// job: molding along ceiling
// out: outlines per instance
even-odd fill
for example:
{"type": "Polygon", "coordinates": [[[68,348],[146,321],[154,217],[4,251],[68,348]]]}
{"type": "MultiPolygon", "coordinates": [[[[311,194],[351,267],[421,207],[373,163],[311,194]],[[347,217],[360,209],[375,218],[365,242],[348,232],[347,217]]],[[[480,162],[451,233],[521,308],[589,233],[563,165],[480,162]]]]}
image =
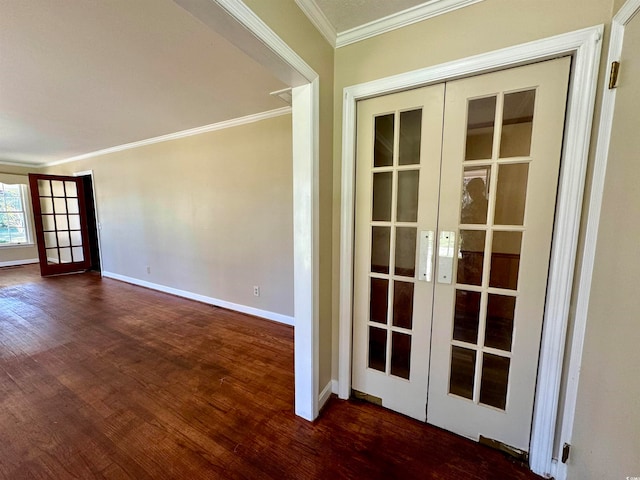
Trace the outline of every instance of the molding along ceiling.
{"type": "Polygon", "coordinates": [[[387,32],[468,6],[484,0],[433,0],[426,2],[419,0],[398,0],[381,2],[377,0],[295,0],[297,4],[318,30],[333,47],[338,48],[387,32]]]}
{"type": "Polygon", "coordinates": [[[282,67],[261,63],[237,37],[242,35],[255,37],[211,0],[111,0],[107,2],[30,0],[0,2],[0,159],[0,163],[36,167],[109,149],[172,135],[176,132],[195,131],[249,116],[287,107],[286,103],[269,93],[287,88],[299,82],[282,67]]]}
{"type": "Polygon", "coordinates": [[[278,109],[229,120],[169,134],[133,142],[75,156],[60,160],[47,163],[42,166],[53,166],[71,162],[95,157],[117,152],[136,148],[144,146],[206,133],[256,122],[283,115],[291,114],[291,107],[283,107],[278,109]]]}

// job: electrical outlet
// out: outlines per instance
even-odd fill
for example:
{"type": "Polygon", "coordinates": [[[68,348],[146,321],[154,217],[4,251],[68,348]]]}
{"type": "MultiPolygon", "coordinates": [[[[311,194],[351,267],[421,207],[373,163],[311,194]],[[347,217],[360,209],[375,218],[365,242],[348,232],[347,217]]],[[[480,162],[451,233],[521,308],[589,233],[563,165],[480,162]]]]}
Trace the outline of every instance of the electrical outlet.
{"type": "Polygon", "coordinates": [[[254,286],[253,289],[253,295],[257,297],[261,296],[260,295],[260,287],[258,286],[254,286]]]}
{"type": "Polygon", "coordinates": [[[146,269],[147,274],[150,274],[151,273],[151,269],[149,265],[148,266],[147,264],[146,269]]]}

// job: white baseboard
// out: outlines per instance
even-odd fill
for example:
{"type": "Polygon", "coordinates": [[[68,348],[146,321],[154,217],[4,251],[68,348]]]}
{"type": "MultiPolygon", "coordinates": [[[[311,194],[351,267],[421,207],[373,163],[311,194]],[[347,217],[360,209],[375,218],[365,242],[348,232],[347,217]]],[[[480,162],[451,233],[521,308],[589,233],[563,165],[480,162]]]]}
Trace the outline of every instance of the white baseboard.
{"type": "Polygon", "coordinates": [[[170,294],[212,305],[263,318],[288,325],[293,326],[295,322],[293,317],[230,302],[162,285],[106,271],[102,271],[102,276],[170,294]]]}
{"type": "Polygon", "coordinates": [[[337,380],[330,380],[327,384],[323,389],[319,396],[318,405],[319,411],[325,404],[329,398],[332,393],[337,393],[338,384],[337,380]]]}
{"type": "Polygon", "coordinates": [[[336,379],[332,379],[331,382],[331,392],[337,395],[338,395],[339,387],[338,380],[336,379]]]}
{"type": "Polygon", "coordinates": [[[37,258],[33,258],[35,259],[28,259],[9,261],[0,262],[0,267],[16,266],[30,264],[39,263],[39,259],[37,258]]]}

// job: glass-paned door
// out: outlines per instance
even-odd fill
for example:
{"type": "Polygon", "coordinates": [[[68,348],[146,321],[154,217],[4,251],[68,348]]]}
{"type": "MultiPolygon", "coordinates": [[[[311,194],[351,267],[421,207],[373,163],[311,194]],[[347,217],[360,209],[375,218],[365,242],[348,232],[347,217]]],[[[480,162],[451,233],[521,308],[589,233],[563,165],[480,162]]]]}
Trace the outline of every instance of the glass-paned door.
{"type": "Polygon", "coordinates": [[[435,283],[431,363],[427,420],[431,423],[475,439],[482,435],[528,452],[553,227],[570,58],[556,60],[448,83],[444,119],[442,177],[439,216],[440,229],[457,232],[453,262],[455,281],[435,283]]]}
{"type": "Polygon", "coordinates": [[[528,450],[556,200],[570,59],[565,58],[446,83],[424,88],[363,101],[358,104],[353,327],[352,389],[379,398],[384,406],[477,440],[482,435],[524,451],[528,450]]]}
{"type": "Polygon", "coordinates": [[[43,276],[81,271],[90,268],[90,252],[89,248],[84,191],[82,178],[50,175],[30,174],[29,178],[41,272],[43,276]]]}
{"type": "Polygon", "coordinates": [[[440,169],[441,130],[444,98],[444,84],[359,102],[358,108],[358,125],[356,199],[356,243],[354,297],[353,389],[380,398],[382,405],[424,421],[428,373],[430,322],[433,288],[433,271],[424,269],[428,261],[420,259],[420,251],[424,257],[430,244],[433,257],[440,169]]]}

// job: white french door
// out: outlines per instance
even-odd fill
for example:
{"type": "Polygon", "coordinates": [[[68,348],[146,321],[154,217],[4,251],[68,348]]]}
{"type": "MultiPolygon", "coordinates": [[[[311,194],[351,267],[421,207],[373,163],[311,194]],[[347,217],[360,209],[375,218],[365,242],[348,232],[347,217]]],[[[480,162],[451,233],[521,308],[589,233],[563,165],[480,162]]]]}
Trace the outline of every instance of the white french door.
{"type": "Polygon", "coordinates": [[[352,384],[354,389],[382,399],[385,406],[418,419],[425,420],[425,401],[429,362],[430,326],[429,318],[433,300],[433,285],[431,281],[433,268],[420,272],[416,261],[418,244],[428,242],[434,249],[433,237],[437,218],[440,169],[444,88],[442,84],[359,102],[358,107],[358,125],[356,198],[354,324],[354,364],[352,384]]]}
{"type": "Polygon", "coordinates": [[[474,439],[484,436],[527,452],[528,448],[559,170],[570,59],[565,58],[431,86],[359,102],[357,140],[353,360],[352,385],[354,390],[379,398],[384,406],[474,439]]]}

